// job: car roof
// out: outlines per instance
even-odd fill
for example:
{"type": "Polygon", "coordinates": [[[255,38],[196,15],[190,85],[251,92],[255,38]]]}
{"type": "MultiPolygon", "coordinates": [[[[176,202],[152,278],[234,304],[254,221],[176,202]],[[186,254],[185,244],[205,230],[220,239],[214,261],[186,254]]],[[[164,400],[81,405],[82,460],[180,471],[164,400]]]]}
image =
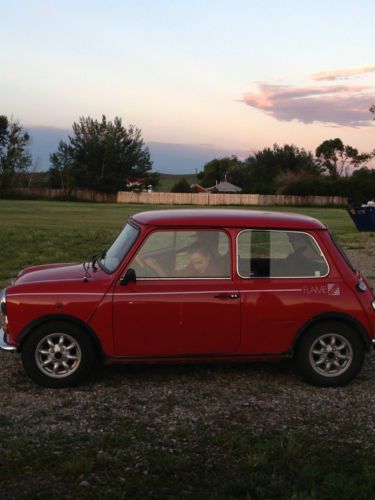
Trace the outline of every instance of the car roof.
{"type": "Polygon", "coordinates": [[[327,229],[326,225],[316,219],[304,215],[291,213],[259,210],[233,209],[169,209],[165,210],[154,210],[139,213],[132,216],[130,219],[139,224],[150,226],[169,227],[246,227],[264,228],[285,229],[309,229],[322,230],[327,229]]]}

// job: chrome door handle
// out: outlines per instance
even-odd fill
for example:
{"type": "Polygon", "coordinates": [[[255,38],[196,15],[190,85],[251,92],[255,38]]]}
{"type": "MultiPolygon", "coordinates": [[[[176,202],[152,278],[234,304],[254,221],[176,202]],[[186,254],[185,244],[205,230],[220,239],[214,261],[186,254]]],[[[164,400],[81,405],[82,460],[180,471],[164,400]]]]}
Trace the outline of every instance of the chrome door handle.
{"type": "Polygon", "coordinates": [[[222,294],[215,295],[214,298],[225,299],[237,299],[241,296],[239,294],[235,293],[220,293],[222,294]]]}

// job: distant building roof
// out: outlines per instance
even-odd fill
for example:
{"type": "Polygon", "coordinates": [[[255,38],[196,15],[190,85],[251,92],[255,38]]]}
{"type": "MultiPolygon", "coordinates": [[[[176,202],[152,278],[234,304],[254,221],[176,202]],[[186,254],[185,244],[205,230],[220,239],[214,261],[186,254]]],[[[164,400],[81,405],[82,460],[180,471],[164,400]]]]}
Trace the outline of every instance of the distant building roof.
{"type": "Polygon", "coordinates": [[[227,181],[227,178],[225,174],[225,180],[216,184],[216,185],[206,189],[209,191],[215,191],[223,193],[237,193],[242,192],[242,188],[239,187],[232,184],[227,181]]]}
{"type": "Polygon", "coordinates": [[[191,187],[193,191],[197,192],[198,193],[207,193],[208,191],[208,189],[203,187],[198,184],[193,184],[191,187]]]}

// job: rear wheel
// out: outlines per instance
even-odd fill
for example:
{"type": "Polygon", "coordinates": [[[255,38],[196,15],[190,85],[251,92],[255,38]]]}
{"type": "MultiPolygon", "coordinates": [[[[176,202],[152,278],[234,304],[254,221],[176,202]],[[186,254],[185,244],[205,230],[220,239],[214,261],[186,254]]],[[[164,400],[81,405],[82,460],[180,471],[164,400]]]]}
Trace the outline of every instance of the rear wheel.
{"type": "Polygon", "coordinates": [[[300,340],[296,350],[296,359],[297,369],[306,380],[314,385],[330,387],[346,385],[358,374],[362,367],[364,359],[364,346],[362,341],[358,334],[350,327],[338,321],[329,321],[317,325],[309,329],[300,340]]]}
{"type": "Polygon", "coordinates": [[[55,388],[73,386],[79,384],[89,375],[95,360],[95,352],[91,340],[86,333],[75,325],[63,322],[53,322],[42,325],[32,332],[26,339],[22,347],[22,360],[25,371],[35,382],[42,386],[55,388]]]}

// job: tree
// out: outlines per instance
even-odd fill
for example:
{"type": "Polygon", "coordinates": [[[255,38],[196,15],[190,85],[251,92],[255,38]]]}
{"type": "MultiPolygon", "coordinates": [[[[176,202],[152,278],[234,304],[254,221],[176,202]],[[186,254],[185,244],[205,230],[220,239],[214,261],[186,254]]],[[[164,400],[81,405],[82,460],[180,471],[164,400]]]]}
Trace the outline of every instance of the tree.
{"type": "Polygon", "coordinates": [[[327,172],[331,177],[336,177],[349,174],[351,166],[352,167],[356,168],[361,166],[369,160],[372,155],[367,153],[359,153],[357,149],[343,143],[340,138],[325,140],[316,150],[316,154],[317,160],[323,171],[327,172]]]}
{"type": "Polygon", "coordinates": [[[218,182],[222,182],[226,174],[228,179],[232,183],[231,176],[231,171],[236,167],[240,166],[241,164],[240,160],[235,156],[221,158],[220,159],[216,158],[205,164],[204,167],[203,172],[200,172],[197,176],[203,187],[210,187],[214,186],[218,182]]]}
{"type": "Polygon", "coordinates": [[[236,186],[241,187],[243,193],[252,193],[253,186],[251,174],[254,161],[255,161],[253,157],[249,157],[245,162],[239,162],[230,169],[228,180],[236,186]]]}
{"type": "Polygon", "coordinates": [[[128,128],[123,126],[121,118],[117,117],[113,121],[108,121],[103,114],[101,121],[95,120],[90,117],[80,117],[78,123],[73,123],[73,136],[68,138],[68,142],[60,141],[57,152],[50,155],[51,167],[50,171],[52,183],[59,181],[60,186],[68,190],[73,186],[108,192],[114,192],[121,189],[126,189],[126,185],[132,181],[141,179],[144,185],[156,185],[158,181],[158,174],[150,172],[152,165],[149,151],[142,138],[140,129],[131,124],[128,128]]]}
{"type": "Polygon", "coordinates": [[[272,148],[265,148],[254,155],[250,155],[246,160],[241,161],[235,156],[219,159],[215,159],[205,164],[203,173],[197,174],[203,186],[208,187],[214,186],[216,181],[223,180],[225,173],[230,182],[242,188],[242,193],[253,193],[272,194],[276,192],[278,188],[278,179],[281,174],[291,173],[295,175],[319,175],[319,169],[312,153],[301,148],[291,145],[280,146],[275,143],[272,148]]]}
{"type": "Polygon", "coordinates": [[[348,192],[349,201],[354,204],[361,204],[373,199],[375,191],[375,170],[367,167],[363,167],[353,172],[352,177],[351,175],[350,180],[351,188],[349,194],[348,192]]]}
{"type": "Polygon", "coordinates": [[[182,179],[175,183],[171,190],[172,193],[190,193],[192,192],[192,188],[184,176],[182,179]]]}
{"type": "Polygon", "coordinates": [[[0,188],[9,188],[15,186],[18,174],[26,173],[32,162],[31,156],[27,149],[30,141],[30,136],[17,121],[8,120],[7,116],[0,116],[0,188]]]}
{"type": "Polygon", "coordinates": [[[245,160],[244,164],[247,169],[247,181],[244,187],[245,192],[268,194],[272,194],[277,192],[280,182],[280,178],[285,178],[291,176],[319,175],[319,170],[312,153],[294,145],[287,145],[281,146],[274,144],[272,148],[266,148],[257,152],[254,156],[250,156],[245,160]]]}
{"type": "Polygon", "coordinates": [[[70,146],[61,140],[59,143],[57,152],[50,155],[50,161],[52,165],[49,171],[50,177],[50,183],[53,188],[62,188],[67,196],[69,195],[74,187],[75,177],[73,156],[72,151],[70,146]]]}

